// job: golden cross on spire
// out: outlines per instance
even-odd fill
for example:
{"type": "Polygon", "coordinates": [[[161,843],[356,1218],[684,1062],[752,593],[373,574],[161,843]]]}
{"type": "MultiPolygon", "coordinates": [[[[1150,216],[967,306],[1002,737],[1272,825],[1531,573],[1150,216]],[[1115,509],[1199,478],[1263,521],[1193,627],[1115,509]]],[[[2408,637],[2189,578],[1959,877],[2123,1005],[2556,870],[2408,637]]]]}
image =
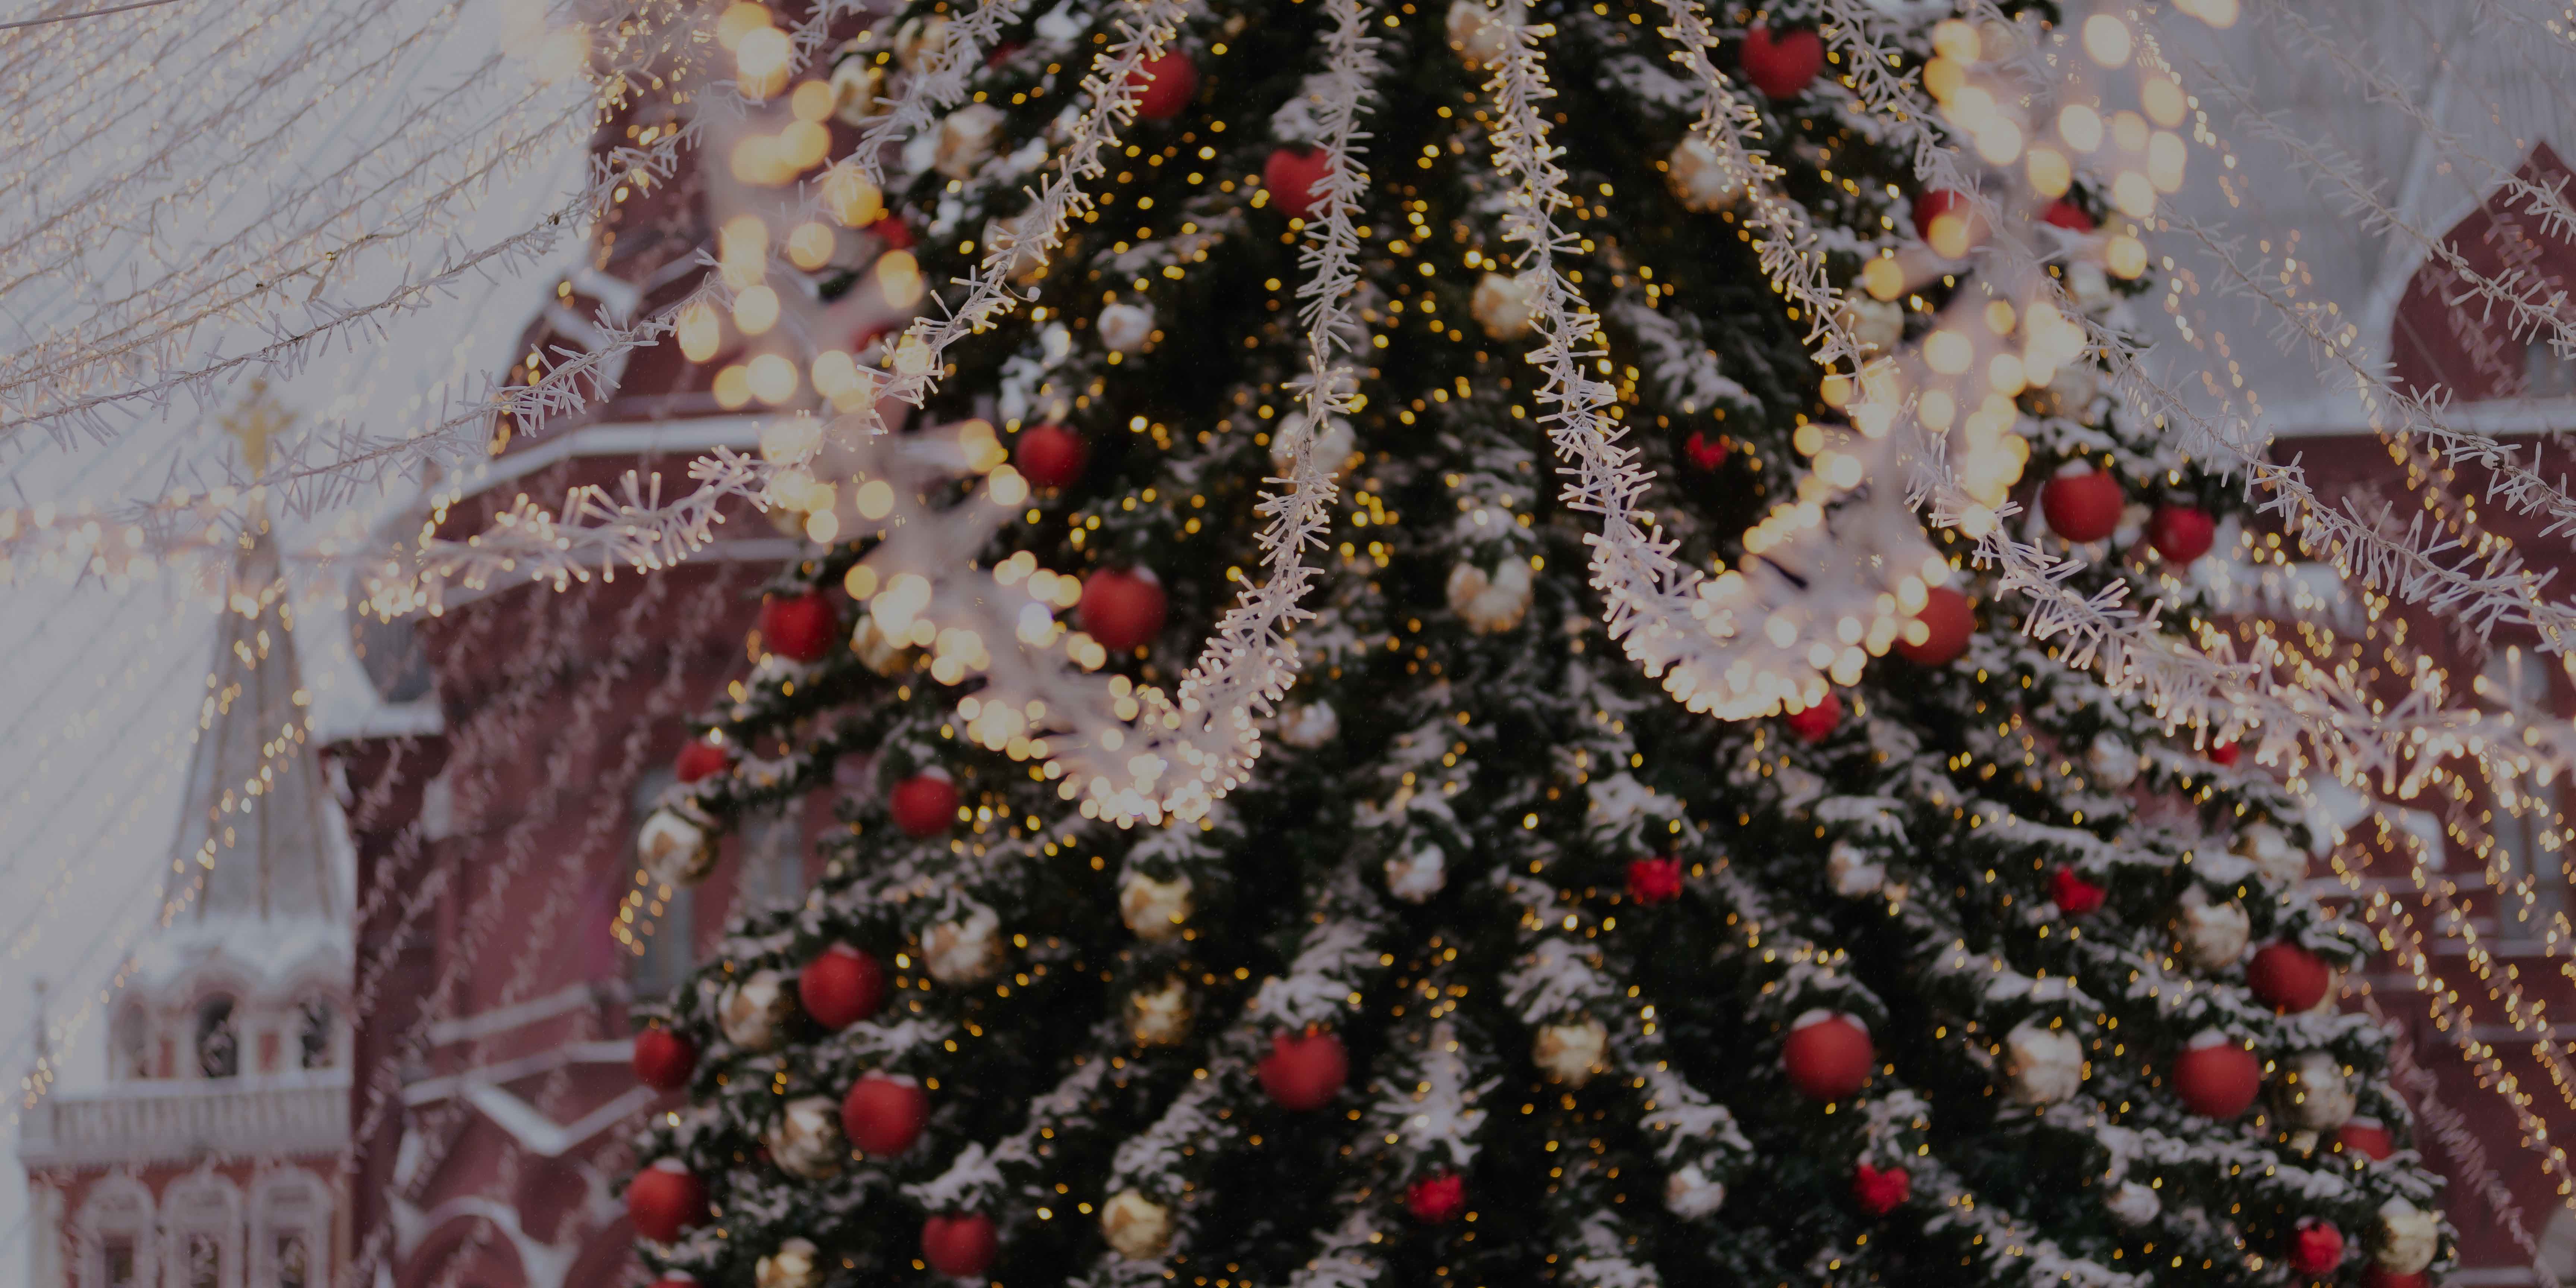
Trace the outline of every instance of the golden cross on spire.
{"type": "Polygon", "coordinates": [[[292,425],[293,417],[283,404],[272,396],[264,379],[254,379],[245,398],[234,410],[218,418],[225,431],[239,442],[245,466],[254,479],[266,471],[268,441],[292,425]]]}

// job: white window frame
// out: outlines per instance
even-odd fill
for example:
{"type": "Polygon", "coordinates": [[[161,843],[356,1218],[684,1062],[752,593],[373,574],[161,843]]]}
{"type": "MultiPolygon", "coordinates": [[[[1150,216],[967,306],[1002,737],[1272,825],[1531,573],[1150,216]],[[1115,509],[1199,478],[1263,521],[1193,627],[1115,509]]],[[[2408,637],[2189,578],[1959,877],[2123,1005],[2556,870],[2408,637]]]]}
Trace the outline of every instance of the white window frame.
{"type": "Polygon", "coordinates": [[[156,1207],[150,1188],[129,1174],[118,1172],[102,1178],[85,1197],[76,1221],[79,1282],[84,1288],[102,1288],[106,1283],[106,1238],[119,1234],[133,1240],[136,1278],[133,1288],[157,1288],[161,1260],[154,1255],[156,1207]]]}
{"type": "Polygon", "coordinates": [[[210,1172],[201,1172],[172,1181],[165,1189],[162,1204],[164,1254],[163,1288],[198,1288],[188,1275],[187,1252],[191,1235],[213,1235],[219,1252],[215,1288],[244,1288],[244,1204],[240,1190],[232,1181],[210,1172]]]}
{"type": "Polygon", "coordinates": [[[300,1168],[281,1167],[262,1176],[254,1185],[248,1270],[253,1288],[280,1288],[280,1270],[275,1253],[278,1236],[292,1233],[304,1236],[308,1253],[306,1288],[328,1288],[332,1278],[330,1239],[335,1215],[332,1188],[313,1173],[300,1168]],[[281,1212],[282,1200],[300,1194],[306,1201],[293,1212],[281,1212]]]}

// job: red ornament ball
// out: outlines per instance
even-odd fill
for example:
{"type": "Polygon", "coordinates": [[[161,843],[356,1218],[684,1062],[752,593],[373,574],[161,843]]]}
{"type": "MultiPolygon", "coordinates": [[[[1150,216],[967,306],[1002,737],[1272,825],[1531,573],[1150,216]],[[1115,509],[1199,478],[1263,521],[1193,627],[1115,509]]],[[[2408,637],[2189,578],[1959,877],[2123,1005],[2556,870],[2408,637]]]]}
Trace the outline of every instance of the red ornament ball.
{"type": "Polygon", "coordinates": [[[1851,1186],[1853,1197],[1863,1210],[1874,1216],[1881,1216],[1904,1204],[1910,1197],[1910,1176],[1905,1169],[1898,1167],[1882,1170],[1862,1161],[1856,1167],[1851,1186]]]}
{"type": "Polygon", "coordinates": [[[640,1235],[655,1243],[671,1243],[687,1230],[703,1223],[707,1216],[707,1195],[703,1183],[676,1159],[660,1159],[636,1175],[629,1185],[626,1197],[629,1221],[640,1235]]]}
{"type": "Polygon", "coordinates": [[[799,973],[797,985],[800,1003],[807,1014],[825,1028],[837,1030],[877,1013],[888,999],[887,976],[881,964],[871,955],[844,944],[835,944],[811,961],[799,973]]]}
{"type": "Polygon", "coordinates": [[[1820,700],[1785,716],[1784,722],[1793,733],[1803,741],[1811,744],[1819,742],[1831,734],[1838,725],[1843,713],[1842,702],[1837,694],[1828,691],[1820,700]]]}
{"type": "Polygon", "coordinates": [[[2261,1089],[2261,1066],[2254,1054],[2232,1043],[2221,1042],[2188,1048],[2176,1057],[2171,1076],[2172,1085],[2186,1108],[2199,1115],[2223,1121],[2239,1118],[2254,1102],[2261,1089]]]}
{"type": "Polygon", "coordinates": [[[1338,1036],[1311,1027],[1300,1034],[1274,1033],[1272,1051],[1259,1062],[1257,1071],[1260,1084],[1271,1099],[1285,1109],[1302,1113],[1328,1105],[1345,1085],[1348,1072],[1347,1052],[1338,1036]]]}
{"type": "Polygon", "coordinates": [[[2053,477],[2042,487],[2040,497],[2042,512],[2051,531],[2071,542],[2093,542],[2109,537],[2116,530],[2127,498],[2118,480],[2107,471],[2096,470],[2085,473],[2053,477]]]}
{"type": "Polygon", "coordinates": [[[2290,1260],[2294,1268],[2306,1275],[2320,1277],[2331,1274],[2343,1260],[2345,1241],[2338,1228],[2329,1222],[2310,1219],[2301,1222],[2293,1237],[2290,1260]]]}
{"type": "Polygon", "coordinates": [[[845,1097],[842,1108],[842,1124],[846,1137],[863,1152],[878,1157],[896,1157],[908,1151],[922,1134],[928,1113],[927,1094],[917,1082],[870,1073],[855,1083],[845,1097]]]}
{"type": "Polygon", "coordinates": [[[1186,54],[1174,48],[1143,64],[1129,75],[1130,84],[1138,87],[1135,100],[1137,118],[1150,121],[1167,121],[1180,116],[1198,89],[1198,75],[1192,62],[1186,54]]]}
{"type": "Polygon", "coordinates": [[[673,1091],[685,1089],[691,1078],[699,1054],[695,1046],[685,1038],[659,1024],[639,1031],[634,1040],[631,1057],[632,1069],[639,1082],[658,1090],[673,1091]]]}
{"type": "Polygon", "coordinates": [[[1918,237],[1927,242],[1933,242],[1936,222],[1946,217],[1965,223],[1972,218],[1973,208],[1967,196],[1961,193],[1947,190],[1934,190],[1918,195],[1911,203],[1912,218],[1918,237]]]}
{"type": "Polygon", "coordinates": [[[1323,197],[1313,192],[1313,186],[1329,174],[1328,155],[1319,148],[1279,148],[1270,154],[1263,167],[1262,182],[1269,195],[1269,202],[1286,217],[1307,218],[1324,204],[1323,197]]]}
{"type": "Polygon", "coordinates": [[[698,1282],[693,1276],[681,1271],[667,1271],[654,1283],[653,1288],[695,1288],[698,1282]]]}
{"type": "Polygon", "coordinates": [[[2050,883],[2052,899],[2064,914],[2071,917],[2086,916],[2098,910],[2105,903],[2106,889],[2085,878],[2070,867],[2060,866],[2052,872],[2050,883]]]}
{"type": "Polygon", "coordinates": [[[1079,434],[1061,425],[1041,424],[1025,429],[1017,438],[1012,454],[1014,466],[1033,487],[1061,488],[1079,480],[1088,462],[1088,446],[1079,434]]]}
{"type": "Polygon", "coordinates": [[[1679,896],[1683,887],[1683,870],[1678,858],[1654,856],[1632,860],[1627,867],[1626,890],[1630,899],[1641,906],[1667,902],[1679,896]]]}
{"type": "Polygon", "coordinates": [[[2426,1272],[2400,1273],[2378,1265],[2374,1264],[2365,1268],[2361,1278],[2362,1288],[2428,1288],[2430,1281],[2426,1272]]]}
{"type": "Polygon", "coordinates": [[[791,598],[765,597],[759,619],[759,630],[769,651],[799,662],[813,663],[829,655],[841,636],[838,614],[831,602],[821,591],[810,591],[791,598]]]}
{"type": "Polygon", "coordinates": [[[2231,740],[2213,744],[2208,751],[2208,759],[2222,767],[2232,767],[2237,764],[2241,753],[2239,745],[2231,740]]]}
{"type": "Polygon", "coordinates": [[[1802,28],[1775,33],[1766,27],[1756,26],[1747,31],[1739,58],[1746,77],[1771,100],[1787,100],[1803,93],[1825,66],[1825,45],[1816,31],[1802,28]]]}
{"type": "Polygon", "coordinates": [[[2187,564],[2208,553],[2214,543],[2214,521],[2206,512],[2194,507],[2171,504],[2157,506],[2149,520],[2146,531],[2150,542],[2161,556],[2172,563],[2187,564]]]}
{"type": "Polygon", "coordinates": [[[981,1277],[990,1269],[998,1253],[998,1236],[991,1217],[979,1212],[948,1215],[936,1213],[925,1220],[921,1236],[924,1259],[937,1274],[953,1277],[981,1277]]]}
{"type": "Polygon", "coordinates": [[[1962,656],[1975,627],[1974,613],[1966,596],[1950,587],[1935,587],[1928,592],[1926,605],[1915,617],[1928,629],[1921,643],[1909,642],[1902,634],[1893,649],[1906,660],[1924,666],[1944,666],[1962,656]]]}
{"type": "Polygon", "coordinates": [[[701,738],[692,738],[681,750],[674,761],[673,774],[677,781],[684,784],[693,783],[726,770],[731,764],[731,755],[724,747],[701,738]]]}
{"type": "Polygon", "coordinates": [[[1464,1210],[1463,1178],[1452,1172],[1439,1172],[1413,1182],[1406,1192],[1406,1206],[1410,1215],[1419,1222],[1435,1225],[1448,1223],[1464,1210]]]}
{"type": "Polygon", "coordinates": [[[1163,628],[1167,604],[1163,589],[1148,570],[1101,569],[1085,580],[1077,611],[1082,629],[1113,653],[1123,653],[1153,640],[1163,628]]]}
{"type": "Polygon", "coordinates": [[[2393,1154],[2395,1147],[2393,1136],[2384,1124],[2375,1118],[2356,1117],[2346,1121],[2337,1131],[2337,1141],[2346,1151],[2356,1153],[2375,1161],[2385,1160],[2393,1154]]]}
{"type": "Polygon", "coordinates": [[[1703,471],[1715,470],[1731,452],[1731,437],[1721,434],[1712,438],[1699,431],[1693,431],[1684,443],[1685,454],[1694,468],[1703,471]]]}
{"type": "Polygon", "coordinates": [[[1866,1082],[1876,1058],[1867,1027],[1849,1014],[1833,1013],[1799,1023],[1787,1036],[1782,1051],[1783,1068],[1794,1087],[1803,1095],[1819,1102],[1839,1099],[1857,1092],[1866,1082]]]}
{"type": "Polygon", "coordinates": [[[886,249],[910,249],[916,242],[916,235],[910,225],[898,215],[887,214],[867,225],[865,231],[878,237],[886,249]]]}
{"type": "Polygon", "coordinates": [[[2247,968],[2248,984],[2256,997],[2282,1014],[2304,1012],[2320,1004],[2331,986],[2332,970],[2325,961],[2302,946],[2280,941],[2266,946],[2254,954],[2247,968]]]}
{"type": "Polygon", "coordinates": [[[2042,221],[2046,224],[2079,233],[2091,233],[2097,226],[2092,216],[2071,199],[2059,198],[2051,203],[2042,214],[2042,221]]]}
{"type": "Polygon", "coordinates": [[[896,825],[909,836],[924,838],[941,834],[953,825],[958,804],[958,792],[954,782],[942,771],[932,768],[898,782],[889,793],[889,808],[896,825]]]}

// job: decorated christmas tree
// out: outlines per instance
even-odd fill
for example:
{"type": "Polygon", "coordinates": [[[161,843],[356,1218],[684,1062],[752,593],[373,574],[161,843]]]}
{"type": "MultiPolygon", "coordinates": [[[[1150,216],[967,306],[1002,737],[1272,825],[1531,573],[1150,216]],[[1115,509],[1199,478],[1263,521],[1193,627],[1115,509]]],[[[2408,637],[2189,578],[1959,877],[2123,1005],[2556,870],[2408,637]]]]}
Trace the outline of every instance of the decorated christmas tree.
{"type": "Polygon", "coordinates": [[[2090,603],[2157,603],[2165,630],[2205,629],[2213,540],[2238,536],[2237,492],[2099,378],[2156,283],[2142,240],[2184,104],[2123,29],[2060,30],[2053,6],[1936,23],[1901,4],[1481,3],[920,3],[795,72],[771,14],[737,4],[720,27],[753,82],[850,150],[829,165],[794,125],[732,153],[740,214],[719,210],[729,305],[681,318],[693,358],[736,354],[713,388],[787,409],[764,443],[811,547],[771,587],[750,673],[692,744],[642,847],[684,881],[744,811],[829,789],[841,812],[823,881],[795,905],[751,910],[638,1039],[638,1072],[689,1100],[644,1133],[626,1201],[655,1272],[738,1288],[923,1280],[1204,1284],[2419,1283],[2444,1243],[2375,1029],[2334,1002],[2367,941],[2301,888],[2312,839],[2294,796],[2217,729],[2156,717],[2087,643],[2032,631],[1993,553],[2073,559],[2051,584],[2090,603]],[[2032,115],[2009,77],[2083,56],[2105,89],[2082,114],[2032,115]],[[921,322],[857,338],[817,324],[863,275],[921,322]],[[1967,151],[1926,152],[1920,95],[1967,151]]]}

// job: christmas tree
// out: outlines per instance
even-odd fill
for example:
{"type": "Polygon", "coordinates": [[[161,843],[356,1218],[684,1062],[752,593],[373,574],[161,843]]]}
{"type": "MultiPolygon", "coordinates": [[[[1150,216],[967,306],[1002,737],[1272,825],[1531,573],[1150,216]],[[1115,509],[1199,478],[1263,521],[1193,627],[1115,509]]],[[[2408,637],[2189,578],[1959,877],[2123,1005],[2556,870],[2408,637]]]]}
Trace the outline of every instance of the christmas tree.
{"type": "MultiPolygon", "coordinates": [[[[2442,1243],[2382,1038],[2333,1006],[2334,977],[2370,944],[2300,888],[2310,844],[2297,797],[2205,731],[2171,729],[2045,640],[1969,555],[1997,521],[2087,560],[2068,586],[2126,589],[2172,629],[2216,620],[2196,572],[2238,505],[2229,482],[2130,420],[2081,339],[2153,287],[2122,181],[2082,163],[2051,176],[2036,159],[2046,281],[2002,290],[1974,248],[2011,209],[1930,188],[1859,80],[1918,81],[1963,117],[1968,72],[2027,54],[2055,31],[2047,8],[1855,29],[1846,4],[1703,12],[1690,1],[1448,8],[1308,0],[917,4],[772,91],[868,144],[918,131],[880,196],[838,166],[810,187],[871,245],[906,247],[918,279],[1002,285],[944,347],[876,337],[782,368],[818,412],[768,445],[811,469],[773,495],[804,516],[809,555],[781,572],[754,645],[762,660],[711,716],[643,845],[685,878],[744,811],[841,783],[827,876],[800,904],[751,911],[639,1038],[648,1081],[687,1090],[640,1140],[627,1200],[654,1270],[732,1288],[970,1278],[1002,1284],[2417,1282],[2442,1243]],[[1635,596],[1605,614],[1604,500],[1583,489],[1569,434],[1633,452],[1657,548],[1743,669],[1706,675],[1635,596]],[[1185,673],[1248,586],[1287,576],[1295,685],[1277,702],[1194,707],[1185,673]],[[1964,489],[1928,534],[1907,505],[1910,467],[1866,362],[1917,352],[1990,396],[1901,404],[1957,465],[1964,489]],[[1122,758],[1065,730],[1082,690],[1022,658],[1059,649],[1142,746],[1239,711],[1259,748],[1193,761],[1187,749],[1122,758]],[[1281,495],[1330,496],[1311,585],[1281,495]],[[1181,793],[1153,786],[1172,755],[1212,768],[1181,793]]],[[[766,292],[766,246],[726,225],[728,286],[766,292]]],[[[756,10],[727,39],[789,46],[756,10]]]]}

